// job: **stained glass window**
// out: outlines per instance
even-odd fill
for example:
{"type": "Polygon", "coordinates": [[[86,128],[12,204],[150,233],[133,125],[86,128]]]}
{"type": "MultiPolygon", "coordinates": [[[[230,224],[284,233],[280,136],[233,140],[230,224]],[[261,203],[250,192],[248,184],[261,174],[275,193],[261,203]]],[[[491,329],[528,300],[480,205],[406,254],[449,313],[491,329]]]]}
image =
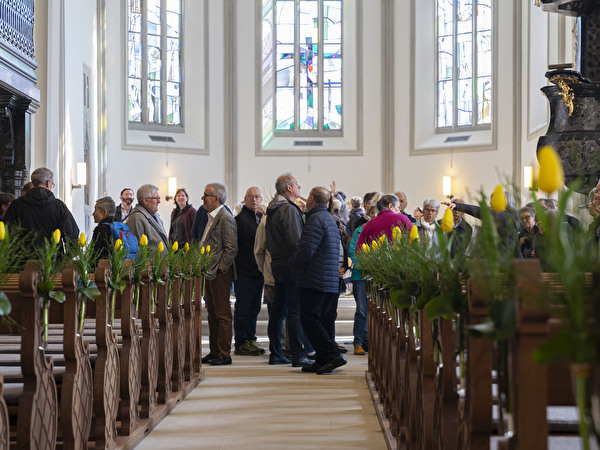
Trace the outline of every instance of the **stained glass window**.
{"type": "Polygon", "coordinates": [[[492,123],[492,14],[493,0],[437,0],[436,34],[437,44],[437,86],[436,90],[437,108],[437,128],[451,131],[460,127],[476,127],[492,123]]]}
{"type": "Polygon", "coordinates": [[[182,126],[182,77],[181,73],[182,23],[181,16],[182,0],[128,0],[128,116],[129,122],[144,124],[182,126]]]}
{"type": "Polygon", "coordinates": [[[332,130],[341,130],[342,126],[342,0],[263,0],[262,19],[262,105],[263,140],[277,132],[294,131],[302,134],[332,130]]]}

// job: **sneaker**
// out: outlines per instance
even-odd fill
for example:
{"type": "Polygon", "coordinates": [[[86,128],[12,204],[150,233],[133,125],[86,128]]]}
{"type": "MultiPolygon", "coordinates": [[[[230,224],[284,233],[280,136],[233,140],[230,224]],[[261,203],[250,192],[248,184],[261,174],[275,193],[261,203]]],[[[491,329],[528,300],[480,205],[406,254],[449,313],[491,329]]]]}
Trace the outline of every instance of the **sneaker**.
{"type": "Polygon", "coordinates": [[[251,341],[247,341],[241,346],[236,348],[234,352],[235,355],[246,356],[258,356],[261,354],[259,349],[255,348],[252,344],[251,341]]]}
{"type": "Polygon", "coordinates": [[[259,355],[265,354],[265,349],[259,346],[256,341],[249,341],[250,345],[259,352],[259,355]]]}
{"type": "Polygon", "coordinates": [[[365,355],[366,352],[365,351],[361,345],[354,345],[354,354],[357,355],[365,355]]]}

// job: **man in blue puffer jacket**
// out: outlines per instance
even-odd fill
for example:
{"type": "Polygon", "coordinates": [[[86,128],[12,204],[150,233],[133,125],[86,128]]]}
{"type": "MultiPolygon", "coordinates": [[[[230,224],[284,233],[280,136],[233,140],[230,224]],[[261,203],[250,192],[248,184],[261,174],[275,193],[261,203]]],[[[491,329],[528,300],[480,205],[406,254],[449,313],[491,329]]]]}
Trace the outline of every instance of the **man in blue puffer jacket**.
{"type": "Polygon", "coordinates": [[[334,219],[327,209],[327,205],[331,198],[329,191],[321,187],[315,187],[311,191],[306,204],[308,210],[306,220],[296,252],[290,257],[288,264],[297,270],[297,285],[299,289],[300,311],[300,318],[303,329],[316,351],[316,359],[314,364],[301,368],[305,372],[328,373],[347,362],[330,336],[327,330],[332,329],[336,314],[337,300],[339,293],[339,280],[338,261],[340,245],[340,234],[334,219]]]}

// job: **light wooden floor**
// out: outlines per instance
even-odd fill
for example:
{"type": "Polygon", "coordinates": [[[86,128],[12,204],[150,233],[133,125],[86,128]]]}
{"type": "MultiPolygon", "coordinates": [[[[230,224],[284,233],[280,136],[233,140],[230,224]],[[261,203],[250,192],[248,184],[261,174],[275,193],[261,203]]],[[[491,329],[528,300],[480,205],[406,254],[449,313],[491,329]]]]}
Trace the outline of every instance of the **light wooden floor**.
{"type": "MultiPolygon", "coordinates": [[[[328,375],[308,374],[290,366],[268,366],[268,350],[266,355],[256,357],[233,356],[233,365],[222,367],[205,366],[206,378],[194,391],[141,442],[137,449],[325,449],[387,449],[365,381],[367,357],[347,354],[348,364],[328,375]]],[[[337,342],[347,342],[344,338],[337,342]]],[[[265,341],[262,346],[269,347],[265,341]]]]}

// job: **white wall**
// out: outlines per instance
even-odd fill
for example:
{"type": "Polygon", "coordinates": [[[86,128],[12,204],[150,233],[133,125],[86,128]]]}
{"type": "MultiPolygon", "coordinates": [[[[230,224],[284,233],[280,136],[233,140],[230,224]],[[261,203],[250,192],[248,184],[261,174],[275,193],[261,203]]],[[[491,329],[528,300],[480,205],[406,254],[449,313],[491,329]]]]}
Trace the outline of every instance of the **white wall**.
{"type": "MultiPolygon", "coordinates": [[[[229,76],[224,57],[225,1],[207,0],[207,19],[199,18],[206,2],[191,0],[186,3],[185,26],[203,37],[207,25],[208,43],[201,38],[189,43],[185,61],[186,89],[204,89],[199,73],[207,66],[207,127],[205,138],[195,153],[181,153],[167,146],[149,151],[127,150],[124,135],[124,49],[121,43],[125,38],[124,1],[107,0],[106,96],[107,112],[107,193],[116,199],[122,187],[136,188],[145,183],[155,183],[166,196],[168,176],[177,176],[178,186],[187,188],[193,204],[198,207],[205,184],[234,177],[238,187],[230,196],[230,206],[240,201],[247,187],[255,185],[262,189],[266,201],[274,192],[274,180],[280,174],[291,171],[297,178],[305,196],[314,185],[328,185],[332,180],[349,196],[382,189],[383,146],[382,111],[386,98],[381,89],[382,67],[381,0],[357,0],[362,11],[363,29],[362,45],[363,156],[318,156],[317,150],[310,156],[257,156],[255,116],[255,58],[257,25],[254,21],[256,4],[254,0],[234,0],[236,11],[236,37],[235,124],[225,122],[224,88],[229,76]],[[237,159],[235,174],[226,169],[225,134],[233,124],[236,146],[233,153],[237,159]]],[[[453,194],[473,201],[481,188],[489,194],[496,184],[515,175],[520,179],[523,165],[533,161],[538,135],[545,133],[543,105],[537,98],[540,78],[551,55],[558,55],[556,48],[570,48],[568,36],[549,40],[544,33],[532,32],[546,55],[532,54],[527,43],[530,27],[546,20],[526,2],[503,0],[498,2],[498,80],[496,94],[496,140],[492,150],[461,152],[460,147],[434,154],[422,155],[411,153],[411,113],[408,88],[411,84],[411,27],[410,2],[395,0],[395,11],[395,92],[394,189],[407,192],[411,212],[426,196],[442,200],[441,181],[443,175],[453,175],[453,194]]],[[[43,40],[36,36],[40,81],[43,103],[40,113],[34,116],[34,156],[36,165],[47,164],[61,170],[59,155],[66,157],[65,168],[69,169],[82,159],[82,65],[87,64],[96,74],[96,1],[61,0],[49,3],[48,17],[37,18],[45,9],[36,7],[36,20],[48,21],[48,49],[44,52],[43,40]],[[64,38],[60,32],[60,2],[64,2],[64,38]],[[64,124],[58,124],[62,99],[64,124]],[[64,137],[64,147],[58,148],[60,130],[64,137]]],[[[63,198],[71,206],[80,226],[84,224],[83,192],[70,193],[70,173],[65,176],[63,198]]],[[[172,205],[162,201],[159,211],[167,227],[172,205]]],[[[94,149],[97,145],[98,117],[94,115],[94,149]]],[[[548,33],[557,33],[560,27],[548,26],[548,33]]],[[[193,122],[185,127],[204,126],[193,122]]],[[[92,105],[96,109],[96,95],[92,105]]]]}

